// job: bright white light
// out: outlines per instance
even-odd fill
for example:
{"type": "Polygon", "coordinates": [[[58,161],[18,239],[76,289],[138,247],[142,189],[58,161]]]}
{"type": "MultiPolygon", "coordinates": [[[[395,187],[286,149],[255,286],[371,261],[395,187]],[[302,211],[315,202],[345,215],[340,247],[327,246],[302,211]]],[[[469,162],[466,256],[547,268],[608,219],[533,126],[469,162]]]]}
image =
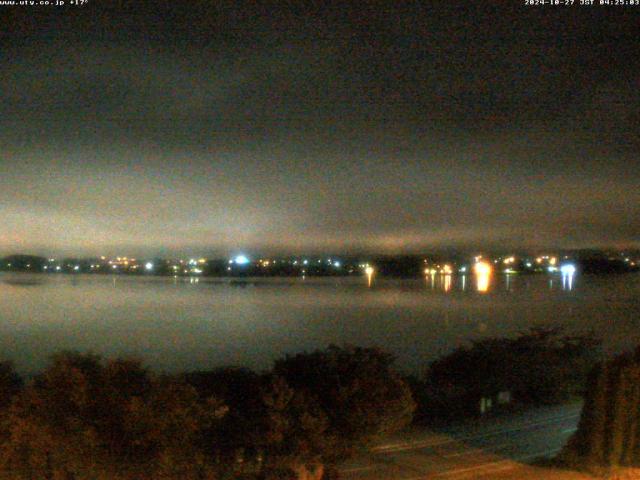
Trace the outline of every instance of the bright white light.
{"type": "Polygon", "coordinates": [[[249,263],[250,263],[250,261],[248,257],[244,255],[239,255],[234,258],[235,263],[239,265],[245,265],[249,263]]]}
{"type": "Polygon", "coordinates": [[[560,270],[563,275],[572,275],[576,272],[576,268],[574,265],[570,264],[566,264],[561,266],[560,270]]]}
{"type": "Polygon", "coordinates": [[[335,261],[334,263],[333,261],[333,265],[337,268],[338,268],[342,265],[341,264],[339,261],[335,261]]]}
{"type": "Polygon", "coordinates": [[[459,270],[459,272],[464,273],[467,271],[467,268],[463,266],[463,268],[462,266],[459,270]]]}
{"type": "Polygon", "coordinates": [[[474,272],[478,275],[487,275],[491,274],[492,269],[491,265],[486,262],[480,261],[474,264],[474,272]]]}
{"type": "Polygon", "coordinates": [[[554,273],[552,272],[557,272],[558,270],[558,268],[554,266],[549,266],[548,269],[549,272],[554,273]]]}
{"type": "Polygon", "coordinates": [[[77,265],[75,267],[74,265],[74,270],[77,271],[78,271],[80,267],[77,265]]]}
{"type": "Polygon", "coordinates": [[[61,269],[61,267],[60,266],[56,266],[56,271],[60,271],[61,269]]]}
{"type": "Polygon", "coordinates": [[[304,259],[306,260],[303,260],[303,264],[306,265],[308,264],[308,260],[304,259]]]}
{"type": "Polygon", "coordinates": [[[148,272],[149,271],[153,270],[154,266],[152,262],[148,262],[145,264],[145,268],[148,272]]]}
{"type": "Polygon", "coordinates": [[[365,272],[367,277],[367,281],[368,287],[371,287],[372,286],[372,282],[374,271],[375,271],[374,268],[368,265],[367,265],[365,269],[365,272]]]}

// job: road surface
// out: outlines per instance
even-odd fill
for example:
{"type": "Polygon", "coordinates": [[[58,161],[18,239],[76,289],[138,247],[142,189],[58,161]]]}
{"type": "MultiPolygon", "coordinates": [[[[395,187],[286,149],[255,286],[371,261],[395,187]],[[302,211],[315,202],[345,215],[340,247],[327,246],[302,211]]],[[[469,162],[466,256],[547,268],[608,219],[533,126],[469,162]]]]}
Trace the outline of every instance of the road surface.
{"type": "Polygon", "coordinates": [[[368,453],[343,466],[341,470],[341,477],[346,480],[422,480],[503,479],[584,479],[589,477],[573,472],[537,467],[529,465],[533,460],[552,457],[561,449],[576,428],[582,404],[576,404],[539,408],[511,415],[463,423],[444,429],[406,431],[377,445],[368,453]]]}

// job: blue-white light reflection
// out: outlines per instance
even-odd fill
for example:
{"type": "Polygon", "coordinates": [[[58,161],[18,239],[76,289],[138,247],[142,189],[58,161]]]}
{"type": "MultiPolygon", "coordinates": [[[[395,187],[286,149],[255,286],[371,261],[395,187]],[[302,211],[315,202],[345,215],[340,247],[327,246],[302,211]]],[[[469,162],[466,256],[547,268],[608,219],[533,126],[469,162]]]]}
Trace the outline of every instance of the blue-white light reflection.
{"type": "Polygon", "coordinates": [[[571,291],[573,287],[573,278],[576,271],[576,267],[572,264],[565,264],[560,267],[560,271],[562,275],[562,286],[563,290],[567,290],[571,291]]]}

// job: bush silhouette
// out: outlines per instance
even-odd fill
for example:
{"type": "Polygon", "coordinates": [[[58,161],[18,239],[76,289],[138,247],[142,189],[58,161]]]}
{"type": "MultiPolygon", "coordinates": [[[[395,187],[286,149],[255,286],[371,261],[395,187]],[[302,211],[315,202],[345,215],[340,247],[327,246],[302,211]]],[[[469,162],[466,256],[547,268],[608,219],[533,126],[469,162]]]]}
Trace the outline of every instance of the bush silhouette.
{"type": "Polygon", "coordinates": [[[334,465],[381,434],[401,427],[410,421],[414,406],[408,387],[392,368],[393,357],[377,349],[330,347],[324,350],[287,357],[276,362],[274,370],[260,375],[245,369],[226,369],[177,375],[156,375],[134,360],[105,360],[94,354],[64,352],[54,355],[48,367],[24,386],[9,363],[0,363],[0,477],[9,479],[114,480],[131,480],[144,478],[197,480],[223,478],[320,480],[327,471],[335,473],[334,465]]]}

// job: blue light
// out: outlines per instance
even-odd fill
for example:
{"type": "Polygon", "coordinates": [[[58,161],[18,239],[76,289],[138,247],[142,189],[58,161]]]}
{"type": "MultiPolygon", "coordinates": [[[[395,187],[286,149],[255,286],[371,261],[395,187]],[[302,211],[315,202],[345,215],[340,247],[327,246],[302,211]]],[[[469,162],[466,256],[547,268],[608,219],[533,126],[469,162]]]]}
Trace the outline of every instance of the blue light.
{"type": "Polygon", "coordinates": [[[234,258],[235,263],[239,265],[245,265],[249,263],[250,263],[250,261],[248,257],[244,255],[239,255],[234,258]]]}
{"type": "Polygon", "coordinates": [[[562,265],[560,269],[562,274],[565,275],[572,275],[576,272],[576,268],[574,265],[570,264],[564,264],[566,265],[562,265]]]}

